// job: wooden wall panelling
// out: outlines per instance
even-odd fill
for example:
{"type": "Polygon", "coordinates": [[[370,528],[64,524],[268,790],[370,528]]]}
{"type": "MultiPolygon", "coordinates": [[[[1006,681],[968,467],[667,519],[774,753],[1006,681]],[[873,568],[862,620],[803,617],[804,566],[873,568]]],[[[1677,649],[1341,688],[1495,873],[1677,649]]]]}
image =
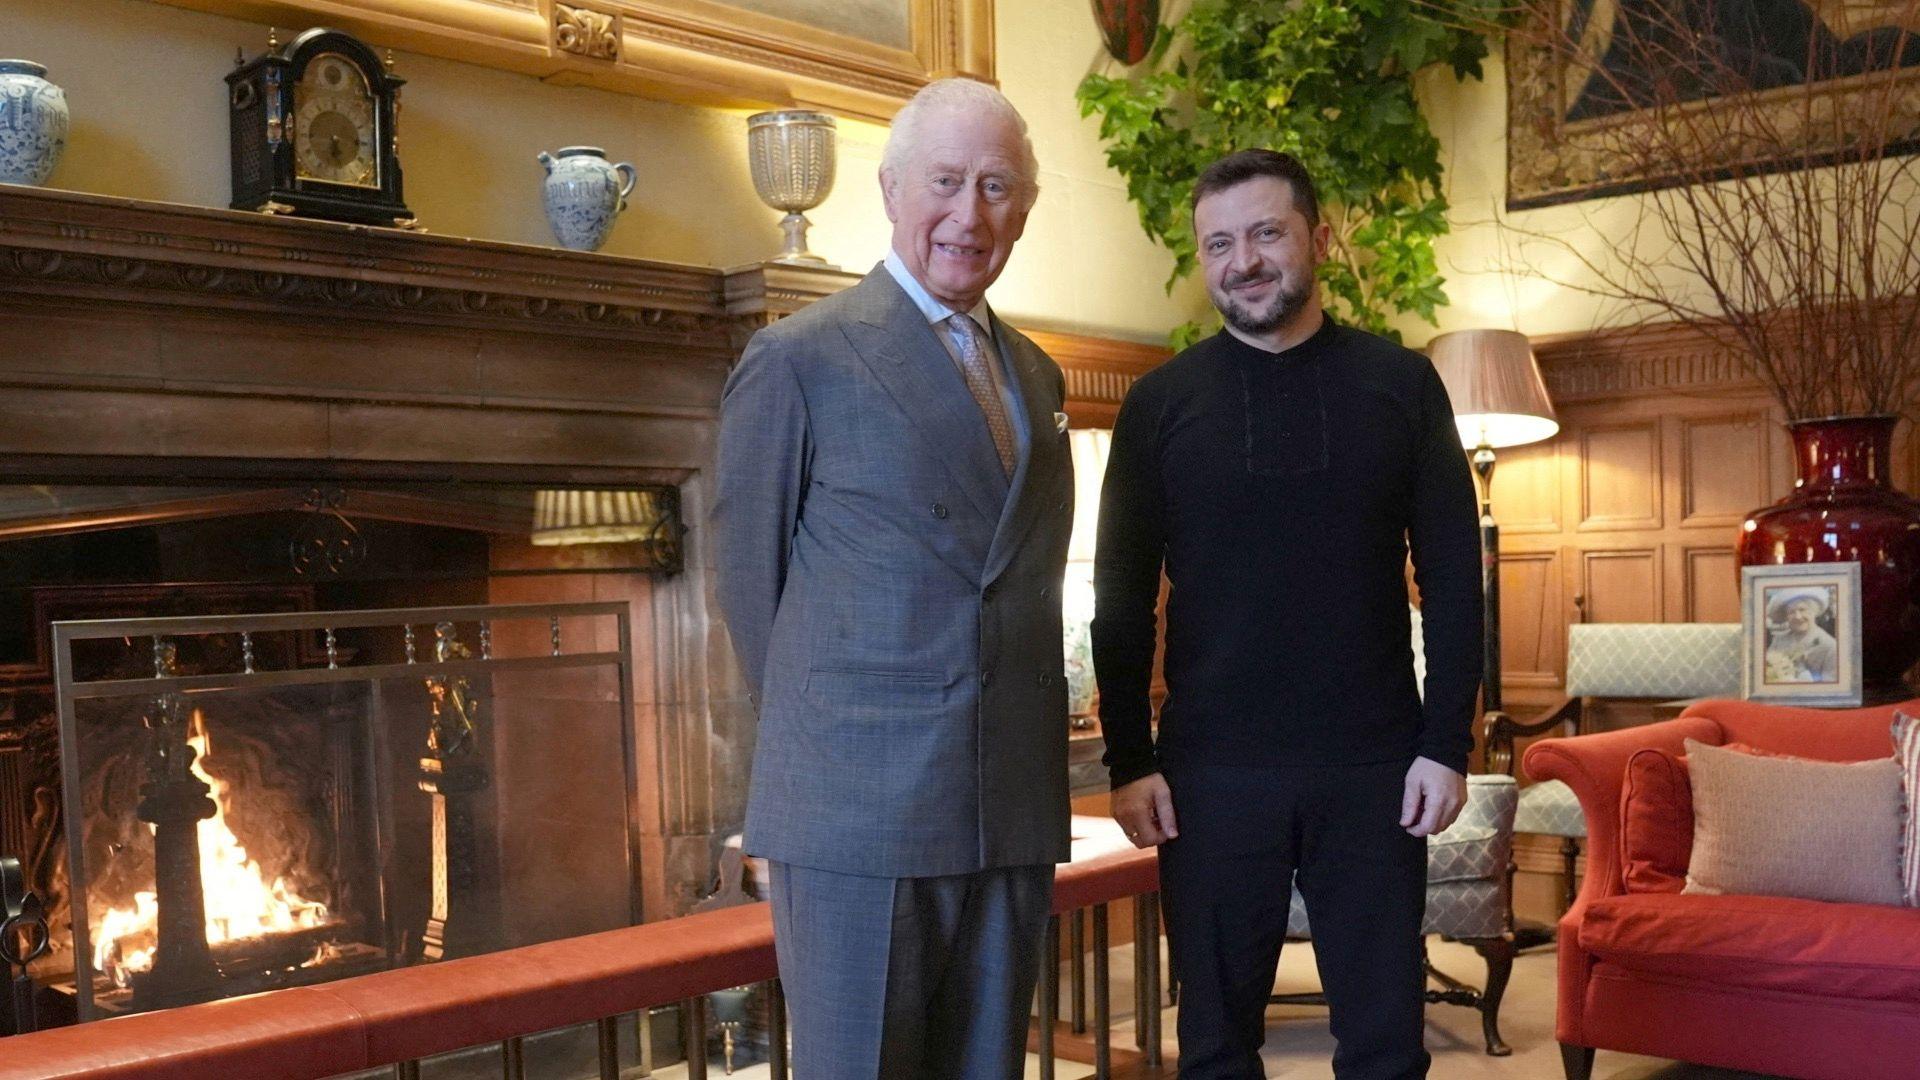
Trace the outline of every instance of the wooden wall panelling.
{"type": "Polygon", "coordinates": [[[1172,356],[1167,346],[1021,328],[1062,368],[1067,390],[1069,421],[1074,428],[1111,428],[1122,401],[1136,379],[1172,356]]]}
{"type": "Polygon", "coordinates": [[[1560,448],[1557,440],[1499,450],[1494,474],[1492,506],[1503,538],[1533,534],[1558,535],[1563,517],[1560,448]]]}
{"type": "Polygon", "coordinates": [[[1894,468],[1894,483],[1899,490],[1911,494],[1920,488],[1920,438],[1915,435],[1915,421],[1911,413],[1907,422],[1899,426],[1895,435],[1894,468]]]}
{"type": "Polygon", "coordinates": [[[1553,441],[1504,452],[1496,476],[1495,512],[1502,523],[1504,680],[1515,708],[1556,702],[1564,669],[1565,625],[1573,621],[1738,621],[1738,573],[1733,550],[1744,515],[1790,490],[1792,473],[1790,444],[1777,407],[1757,385],[1726,385],[1704,390],[1646,388],[1641,394],[1577,398],[1560,408],[1562,431],[1553,441]],[[1516,571],[1516,558],[1533,568],[1544,551],[1558,551],[1555,579],[1544,594],[1518,598],[1535,579],[1516,571]],[[1542,510],[1554,501],[1557,482],[1558,514],[1542,510]]]}
{"type": "Polygon", "coordinates": [[[1500,559],[1503,688],[1523,702],[1533,702],[1537,697],[1524,692],[1537,689],[1550,699],[1564,680],[1563,662],[1565,622],[1560,549],[1555,548],[1520,552],[1503,551],[1500,559]]]}
{"type": "Polygon", "coordinates": [[[1668,598],[1678,609],[1668,621],[1701,622],[1740,622],[1739,597],[1739,573],[1736,555],[1732,542],[1717,546],[1678,546],[1667,561],[1670,574],[1668,598]]]}
{"type": "Polygon", "coordinates": [[[1764,411],[1744,411],[1719,415],[1675,417],[1673,421],[1678,428],[1678,521],[1684,527],[1717,529],[1737,528],[1748,512],[1766,502],[1770,481],[1771,421],[1764,411]]]}
{"type": "Polygon", "coordinates": [[[1664,621],[1664,583],[1659,545],[1644,547],[1580,550],[1568,566],[1573,578],[1569,585],[1575,596],[1583,598],[1584,622],[1632,623],[1664,621]]]}
{"type": "Polygon", "coordinates": [[[1579,445],[1581,509],[1578,528],[1582,531],[1657,529],[1661,526],[1663,485],[1660,424],[1655,418],[1628,424],[1588,427],[1581,431],[1579,445]]]}

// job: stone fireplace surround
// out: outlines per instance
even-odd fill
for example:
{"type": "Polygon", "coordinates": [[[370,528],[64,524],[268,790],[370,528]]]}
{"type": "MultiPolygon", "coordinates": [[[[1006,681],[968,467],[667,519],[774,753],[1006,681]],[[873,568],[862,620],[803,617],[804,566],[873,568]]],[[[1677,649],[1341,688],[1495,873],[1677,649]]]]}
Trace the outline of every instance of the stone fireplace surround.
{"type": "MultiPolygon", "coordinates": [[[[725,271],[534,247],[0,185],[0,483],[492,483],[678,486],[688,532],[684,572],[656,580],[635,617],[635,732],[640,749],[642,906],[650,919],[683,914],[712,886],[716,842],[740,824],[754,724],[717,609],[704,528],[720,391],[730,365],[754,330],[858,279],[854,273],[761,264],[725,271]]],[[[1166,356],[1159,348],[1068,335],[1034,334],[1066,370],[1075,424],[1108,424],[1132,379],[1166,356]]]]}

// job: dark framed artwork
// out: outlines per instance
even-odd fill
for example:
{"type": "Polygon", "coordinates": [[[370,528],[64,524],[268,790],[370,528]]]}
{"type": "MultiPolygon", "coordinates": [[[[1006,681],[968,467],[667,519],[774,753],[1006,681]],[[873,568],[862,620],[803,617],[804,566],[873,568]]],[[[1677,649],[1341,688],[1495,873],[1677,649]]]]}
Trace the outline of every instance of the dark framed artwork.
{"type": "Polygon", "coordinates": [[[1920,150],[1920,7],[1893,0],[1560,0],[1556,3],[1522,0],[1529,20],[1507,40],[1508,101],[1507,208],[1516,210],[1670,187],[1740,172],[1775,171],[1835,160],[1841,148],[1823,145],[1836,113],[1889,77],[1900,81],[1892,130],[1906,135],[1889,141],[1888,155],[1920,150]],[[1660,172],[1621,148],[1635,146],[1635,128],[1655,122],[1655,109],[1725,109],[1721,90],[1737,79],[1755,96],[1739,108],[1759,108],[1743,135],[1736,120],[1706,153],[1716,157],[1660,172]]]}

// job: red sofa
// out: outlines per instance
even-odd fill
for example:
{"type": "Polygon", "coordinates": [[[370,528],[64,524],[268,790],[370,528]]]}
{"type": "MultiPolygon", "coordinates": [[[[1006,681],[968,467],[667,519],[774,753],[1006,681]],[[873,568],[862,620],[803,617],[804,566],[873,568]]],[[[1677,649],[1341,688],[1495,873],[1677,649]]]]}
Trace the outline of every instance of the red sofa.
{"type": "Polygon", "coordinates": [[[1915,1080],[1920,1077],[1920,909],[1771,898],[1625,892],[1619,854],[1620,793],[1629,758],[1649,746],[1680,754],[1686,737],[1714,745],[1737,741],[1768,750],[1839,762],[1890,756],[1890,723],[1895,707],[1920,715],[1920,698],[1901,706],[1831,711],[1714,700],[1696,704],[1672,721],[1598,734],[1537,742],[1524,755],[1528,776],[1569,783],[1579,798],[1589,828],[1588,863],[1580,893],[1559,924],[1557,1030],[1568,1080],[1589,1080],[1596,1047],[1813,1080],[1915,1080]]]}

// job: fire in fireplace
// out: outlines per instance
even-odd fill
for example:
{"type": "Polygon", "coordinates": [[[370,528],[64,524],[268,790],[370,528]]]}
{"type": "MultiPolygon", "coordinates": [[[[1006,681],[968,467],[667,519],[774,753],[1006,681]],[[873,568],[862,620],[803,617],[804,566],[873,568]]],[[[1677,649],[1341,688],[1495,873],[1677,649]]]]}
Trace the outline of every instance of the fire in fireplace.
{"type": "Polygon", "coordinates": [[[486,951],[639,920],[636,761],[631,724],[631,631],[625,602],[590,602],[55,622],[55,686],[65,784],[75,969],[71,988],[82,1020],[323,981],[371,970],[486,951]],[[91,650],[150,653],[150,674],[129,677],[127,663],[93,665],[109,677],[75,680],[73,658],[91,650]],[[613,871],[625,903],[607,905],[583,869],[613,871]],[[550,918],[554,895],[564,896],[571,918],[550,918]],[[319,642],[313,651],[286,642],[309,637],[319,642]]]}
{"type": "MultiPolygon", "coordinates": [[[[307,897],[283,875],[269,879],[232,831],[227,819],[232,787],[205,768],[212,751],[203,712],[195,708],[186,742],[193,754],[189,773],[208,787],[215,811],[197,830],[201,883],[206,909],[205,938],[222,971],[244,966],[274,968],[297,956],[295,967],[307,967],[339,958],[337,939],[344,925],[331,917],[327,903],[307,897]]],[[[93,965],[117,989],[132,989],[134,976],[151,970],[157,940],[158,905],[155,891],[140,890],[131,907],[108,907],[94,935],[93,965]]]]}

